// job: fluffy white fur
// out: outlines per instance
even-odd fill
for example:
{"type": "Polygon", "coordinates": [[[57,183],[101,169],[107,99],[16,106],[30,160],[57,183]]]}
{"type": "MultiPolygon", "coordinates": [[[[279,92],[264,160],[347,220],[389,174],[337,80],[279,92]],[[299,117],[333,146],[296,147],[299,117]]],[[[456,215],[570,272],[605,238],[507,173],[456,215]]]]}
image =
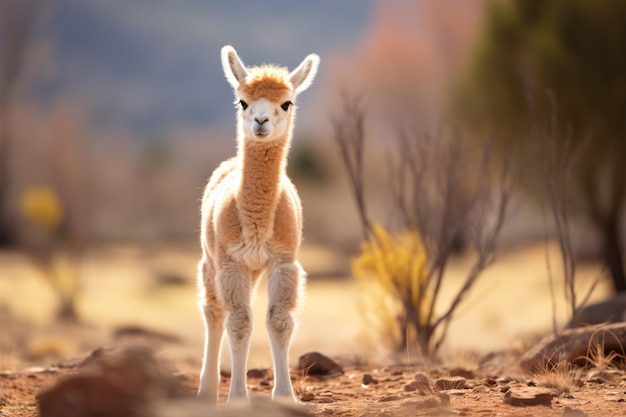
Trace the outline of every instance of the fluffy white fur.
{"type": "Polygon", "coordinates": [[[235,398],[247,398],[246,378],[247,362],[252,325],[251,294],[260,276],[265,273],[268,279],[269,301],[266,320],[274,364],[274,380],[273,397],[294,398],[288,364],[289,347],[294,327],[293,313],[304,284],[305,274],[296,259],[301,241],[302,219],[301,204],[295,188],[286,174],[286,159],[291,139],[296,109],[294,105],[297,95],[311,86],[319,64],[319,57],[312,53],[292,72],[278,66],[245,67],[232,46],[222,47],[221,57],[224,74],[234,90],[237,108],[237,155],[221,164],[213,173],[205,190],[202,203],[201,241],[203,255],[198,268],[198,282],[206,331],[205,346],[199,393],[216,403],[218,395],[221,342],[225,328],[230,341],[232,366],[229,401],[235,398]]]}

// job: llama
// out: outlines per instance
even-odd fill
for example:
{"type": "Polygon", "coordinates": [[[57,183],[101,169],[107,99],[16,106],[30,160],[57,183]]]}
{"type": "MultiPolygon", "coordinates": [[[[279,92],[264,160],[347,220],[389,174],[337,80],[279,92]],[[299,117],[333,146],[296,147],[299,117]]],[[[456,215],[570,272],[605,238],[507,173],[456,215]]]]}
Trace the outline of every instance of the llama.
{"type": "Polygon", "coordinates": [[[301,203],[294,186],[286,174],[286,159],[292,136],[296,107],[294,103],[298,94],[310,87],[317,71],[320,57],[312,53],[291,73],[285,68],[269,65],[246,68],[233,47],[229,44],[221,49],[221,60],[226,79],[234,89],[237,109],[237,155],[220,164],[210,177],[202,201],[201,242],[203,255],[198,267],[198,282],[206,331],[203,363],[198,394],[216,403],[218,395],[221,342],[225,328],[229,338],[232,363],[231,380],[228,399],[247,398],[246,373],[252,322],[251,295],[261,275],[265,272],[268,280],[269,302],[266,319],[274,367],[273,398],[288,398],[295,400],[288,367],[288,356],[294,321],[292,316],[304,284],[305,274],[296,258],[301,240],[302,226],[301,203]]]}

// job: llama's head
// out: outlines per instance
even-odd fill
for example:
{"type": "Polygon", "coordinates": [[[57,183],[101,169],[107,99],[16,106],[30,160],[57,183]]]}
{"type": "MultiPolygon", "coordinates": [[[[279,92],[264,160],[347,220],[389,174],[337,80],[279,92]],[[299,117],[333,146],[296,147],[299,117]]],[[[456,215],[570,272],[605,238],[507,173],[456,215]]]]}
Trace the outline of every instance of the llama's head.
{"type": "Polygon", "coordinates": [[[295,102],[297,95],[308,88],[314,79],[319,63],[319,57],[315,54],[311,54],[294,70],[290,73],[286,68],[269,65],[257,67],[246,68],[233,47],[228,45],[222,48],[221,55],[223,70],[228,81],[232,86],[235,92],[236,99],[235,103],[238,107],[238,128],[243,136],[243,140],[257,141],[271,141],[276,139],[289,137],[293,124],[295,113],[295,102]]]}

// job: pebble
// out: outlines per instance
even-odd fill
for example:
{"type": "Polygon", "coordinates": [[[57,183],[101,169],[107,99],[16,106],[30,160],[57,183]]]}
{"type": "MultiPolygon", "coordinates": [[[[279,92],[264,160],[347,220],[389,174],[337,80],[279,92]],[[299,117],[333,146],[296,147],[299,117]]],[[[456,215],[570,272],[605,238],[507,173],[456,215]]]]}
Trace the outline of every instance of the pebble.
{"type": "Polygon", "coordinates": [[[458,367],[459,368],[454,368],[450,370],[450,375],[454,377],[462,377],[470,380],[475,378],[475,374],[471,371],[464,368],[458,367]]]}
{"type": "Polygon", "coordinates": [[[427,375],[421,372],[417,372],[419,373],[414,374],[413,379],[417,389],[426,389],[430,388],[430,383],[429,379],[427,375]]]}
{"type": "Polygon", "coordinates": [[[554,396],[551,392],[544,389],[537,389],[529,387],[527,388],[514,388],[509,390],[505,393],[503,403],[508,405],[525,407],[526,406],[537,406],[535,405],[551,406],[551,403],[554,396]]]}
{"type": "Polygon", "coordinates": [[[362,383],[363,385],[376,384],[379,382],[369,373],[365,373],[363,374],[362,383]]]}

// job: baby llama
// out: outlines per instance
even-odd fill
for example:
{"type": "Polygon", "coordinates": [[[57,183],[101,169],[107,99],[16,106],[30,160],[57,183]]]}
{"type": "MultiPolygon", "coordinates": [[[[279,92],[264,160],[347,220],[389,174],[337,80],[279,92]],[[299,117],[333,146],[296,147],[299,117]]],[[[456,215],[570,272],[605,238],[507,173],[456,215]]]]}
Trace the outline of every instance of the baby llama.
{"type": "Polygon", "coordinates": [[[286,159],[292,137],[296,108],[294,104],[298,95],[312,84],[319,64],[319,57],[312,53],[291,73],[285,68],[269,65],[246,68],[230,44],[221,49],[221,59],[225,77],[234,89],[237,109],[237,155],[221,163],[209,179],[202,201],[201,235],[202,257],[198,269],[198,282],[206,331],[199,394],[215,403],[218,397],[221,342],[225,328],[229,338],[232,362],[231,380],[228,399],[247,398],[246,373],[252,323],[251,294],[261,275],[267,273],[269,302],[266,319],[274,366],[273,398],[294,398],[288,364],[289,347],[294,326],[293,313],[304,284],[305,274],[296,258],[301,240],[302,224],[301,203],[294,186],[286,174],[286,159]]]}

